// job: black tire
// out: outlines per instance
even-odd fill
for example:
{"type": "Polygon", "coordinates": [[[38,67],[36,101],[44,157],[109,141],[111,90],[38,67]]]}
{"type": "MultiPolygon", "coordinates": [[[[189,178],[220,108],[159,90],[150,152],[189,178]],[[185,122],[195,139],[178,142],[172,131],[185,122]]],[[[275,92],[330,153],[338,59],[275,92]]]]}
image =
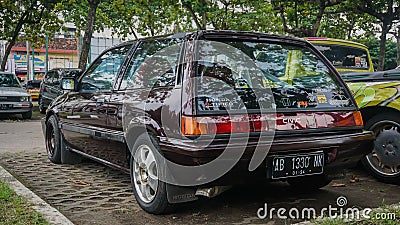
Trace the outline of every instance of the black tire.
{"type": "Polygon", "coordinates": [[[302,177],[292,178],[287,180],[293,190],[302,192],[307,191],[311,191],[316,190],[328,185],[332,180],[332,179],[323,174],[319,175],[311,175],[302,177]]]}
{"type": "Polygon", "coordinates": [[[43,101],[41,96],[40,95],[38,101],[39,107],[38,105],[39,109],[39,110],[41,114],[45,114],[46,110],[45,105],[44,107],[43,101]]]}
{"type": "Polygon", "coordinates": [[[51,115],[47,121],[46,123],[45,142],[46,149],[49,160],[54,163],[59,164],[61,163],[61,144],[60,131],[58,126],[58,122],[55,116],[51,115]]]}
{"type": "Polygon", "coordinates": [[[375,142],[370,154],[366,155],[362,160],[363,165],[368,171],[372,175],[382,182],[393,183],[399,184],[400,182],[400,114],[392,113],[383,113],[375,116],[368,120],[365,124],[365,129],[373,131],[376,136],[375,142]]]}
{"type": "Polygon", "coordinates": [[[140,207],[147,212],[153,214],[163,214],[171,212],[173,209],[172,205],[169,203],[167,198],[166,183],[158,179],[156,185],[154,185],[156,190],[152,189],[150,183],[153,183],[150,181],[152,175],[148,175],[153,173],[153,178],[156,171],[157,173],[157,177],[160,177],[162,167],[161,161],[154,152],[160,152],[159,144],[156,138],[153,134],[148,133],[144,133],[137,138],[135,143],[132,148],[131,152],[130,169],[131,181],[135,198],[140,207]],[[136,156],[140,153],[137,151],[144,151],[143,147],[147,152],[148,150],[147,157],[151,156],[148,154],[153,154],[155,161],[154,160],[155,166],[147,170],[141,167],[147,167],[144,165],[139,167],[139,160],[136,156]],[[141,186],[149,185],[149,195],[145,196],[147,195],[140,189],[141,186]]]}
{"type": "Polygon", "coordinates": [[[31,119],[32,117],[32,110],[28,111],[30,112],[22,113],[22,118],[25,119],[31,119]]]}
{"type": "Polygon", "coordinates": [[[82,162],[82,156],[74,152],[68,150],[68,149],[63,136],[58,126],[58,122],[56,117],[53,115],[49,117],[49,118],[46,124],[45,142],[46,146],[47,154],[50,161],[57,164],[76,164],[82,162]],[[51,140],[53,134],[54,140],[51,140]]]}

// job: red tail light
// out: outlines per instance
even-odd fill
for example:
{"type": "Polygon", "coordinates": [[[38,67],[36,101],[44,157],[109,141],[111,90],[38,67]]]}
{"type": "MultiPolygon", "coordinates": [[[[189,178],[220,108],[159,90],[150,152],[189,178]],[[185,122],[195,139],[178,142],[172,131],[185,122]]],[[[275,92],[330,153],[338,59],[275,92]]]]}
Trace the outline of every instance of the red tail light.
{"type": "Polygon", "coordinates": [[[231,116],[218,116],[196,117],[190,117],[182,116],[182,134],[187,135],[193,135],[216,134],[244,133],[253,132],[267,131],[268,129],[267,121],[260,116],[255,115],[235,115],[231,116]]]}
{"type": "Polygon", "coordinates": [[[363,126],[363,121],[360,111],[351,112],[301,113],[296,113],[289,116],[282,113],[266,115],[255,114],[241,115],[208,116],[196,117],[182,116],[182,122],[181,127],[183,135],[191,136],[211,134],[221,134],[240,133],[274,131],[314,129],[340,127],[348,127],[363,126]]]}

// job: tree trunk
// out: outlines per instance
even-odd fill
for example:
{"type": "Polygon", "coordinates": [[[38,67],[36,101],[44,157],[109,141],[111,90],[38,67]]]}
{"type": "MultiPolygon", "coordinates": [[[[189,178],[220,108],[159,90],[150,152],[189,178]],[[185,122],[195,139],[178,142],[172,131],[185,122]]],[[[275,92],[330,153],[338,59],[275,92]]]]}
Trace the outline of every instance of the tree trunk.
{"type": "Polygon", "coordinates": [[[397,33],[396,37],[397,41],[397,66],[400,66],[400,24],[397,28],[397,33]]]}
{"type": "Polygon", "coordinates": [[[80,55],[79,60],[78,68],[85,70],[91,45],[91,39],[93,34],[94,28],[94,23],[96,19],[96,11],[98,6],[100,2],[100,0],[89,0],[89,9],[85,31],[83,39],[82,47],[80,55]]]}
{"type": "Polygon", "coordinates": [[[387,33],[388,33],[390,29],[386,22],[383,22],[382,27],[382,32],[380,38],[380,50],[378,60],[378,66],[377,70],[379,71],[383,71],[384,69],[385,58],[386,44],[386,39],[387,33]]]}
{"type": "Polygon", "coordinates": [[[311,35],[312,36],[316,37],[320,26],[323,15],[325,11],[326,5],[325,7],[325,3],[324,1],[320,1],[319,10],[314,23],[311,35]]]}
{"type": "MultiPolygon", "coordinates": [[[[202,29],[206,30],[207,24],[206,10],[205,9],[202,13],[202,29]]],[[[203,7],[206,7],[207,6],[207,2],[204,0],[202,0],[201,3],[203,7]]]]}
{"type": "Polygon", "coordinates": [[[196,15],[191,6],[190,4],[189,6],[190,3],[185,4],[187,3],[183,4],[183,8],[184,6],[189,12],[192,18],[196,25],[197,29],[202,30],[202,26],[199,21],[196,15]]]}

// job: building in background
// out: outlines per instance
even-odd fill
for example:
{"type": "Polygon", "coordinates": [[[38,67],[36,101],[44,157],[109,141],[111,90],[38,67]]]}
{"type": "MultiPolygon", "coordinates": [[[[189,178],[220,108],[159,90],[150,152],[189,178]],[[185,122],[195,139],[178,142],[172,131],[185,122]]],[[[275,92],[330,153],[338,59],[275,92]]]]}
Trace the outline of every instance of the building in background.
{"type": "MultiPolygon", "coordinates": [[[[38,48],[29,47],[29,67],[31,76],[30,77],[34,79],[42,79],[46,71],[55,68],[77,68],[79,60],[79,50],[81,49],[82,37],[75,37],[76,29],[71,24],[67,24],[67,30],[47,38],[47,42],[42,39],[43,44],[38,48]],[[46,53],[46,44],[47,43],[48,51],[46,53]],[[48,62],[45,61],[47,57],[48,62]]],[[[27,51],[28,51],[26,42],[17,42],[12,48],[7,62],[6,71],[15,73],[22,81],[27,79],[27,51]]],[[[88,63],[90,63],[94,60],[106,49],[121,42],[121,39],[112,38],[109,33],[103,33],[95,33],[92,39],[88,63]]],[[[0,58],[3,57],[7,42],[0,40],[0,58]]]]}
{"type": "MultiPolygon", "coordinates": [[[[30,56],[30,64],[29,66],[33,74],[33,79],[42,79],[44,74],[46,71],[46,54],[48,55],[48,69],[57,68],[73,68],[77,67],[78,63],[78,47],[77,42],[75,38],[66,38],[54,37],[48,39],[48,49],[47,54],[46,51],[46,44],[41,45],[40,48],[29,48],[30,56]],[[32,58],[34,58],[33,63],[32,58]]],[[[12,47],[11,52],[8,63],[7,69],[14,73],[22,80],[26,80],[27,70],[27,49],[26,42],[18,42],[12,47]]]]}

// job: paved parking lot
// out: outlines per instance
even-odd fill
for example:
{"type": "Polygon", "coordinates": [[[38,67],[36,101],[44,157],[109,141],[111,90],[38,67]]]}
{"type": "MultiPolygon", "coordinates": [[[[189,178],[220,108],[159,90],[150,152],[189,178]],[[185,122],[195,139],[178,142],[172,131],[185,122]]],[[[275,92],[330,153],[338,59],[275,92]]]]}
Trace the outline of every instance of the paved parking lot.
{"type": "Polygon", "coordinates": [[[318,210],[331,205],[337,208],[336,201],[339,196],[345,196],[348,200],[346,207],[377,207],[383,204],[391,204],[400,202],[400,186],[380,183],[368,175],[360,168],[352,169],[343,179],[335,181],[328,186],[316,192],[299,194],[290,189],[285,182],[265,183],[253,186],[236,187],[213,199],[203,199],[199,201],[179,206],[174,214],[158,216],[150,215],[141,210],[134,200],[128,175],[88,160],[78,165],[55,165],[49,162],[46,157],[43,142],[26,141],[34,151],[27,151],[19,146],[12,150],[4,151],[3,147],[6,140],[16,140],[20,133],[24,133],[24,140],[29,140],[37,134],[41,135],[41,131],[28,132],[29,129],[34,129],[38,122],[28,122],[4,123],[0,122],[0,137],[1,141],[0,164],[19,179],[24,184],[64,214],[73,222],[77,224],[231,224],[253,224],[257,223],[278,224],[286,224],[294,221],[259,219],[256,211],[267,203],[269,209],[283,207],[287,209],[294,207],[298,209],[313,207],[318,210]],[[3,135],[10,135],[6,139],[3,135]]]}

